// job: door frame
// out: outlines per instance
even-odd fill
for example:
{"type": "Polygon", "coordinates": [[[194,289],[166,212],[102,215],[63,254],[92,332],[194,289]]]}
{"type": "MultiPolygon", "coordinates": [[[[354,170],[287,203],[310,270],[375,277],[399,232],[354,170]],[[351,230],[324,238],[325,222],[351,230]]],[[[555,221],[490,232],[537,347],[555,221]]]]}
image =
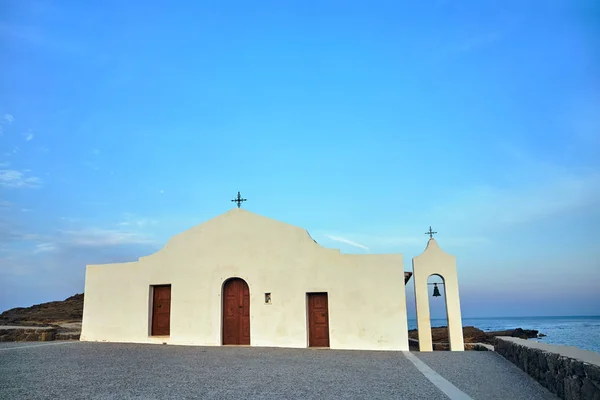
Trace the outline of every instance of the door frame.
{"type": "Polygon", "coordinates": [[[329,292],[324,290],[322,291],[316,291],[306,292],[305,300],[306,302],[306,334],[307,332],[306,341],[306,347],[312,349],[331,349],[331,340],[330,317],[329,296],[329,292]],[[310,339],[310,323],[311,319],[310,310],[310,295],[321,294],[326,296],[327,300],[327,317],[328,339],[329,347],[315,347],[311,346],[310,339]]]}
{"type": "Polygon", "coordinates": [[[148,306],[149,304],[148,313],[148,337],[169,337],[171,333],[172,307],[172,299],[173,289],[171,283],[159,283],[149,285],[149,297],[148,306]],[[154,292],[156,287],[166,287],[167,285],[170,289],[170,296],[169,303],[170,301],[169,320],[169,335],[153,335],[154,309],[154,292]]]}
{"type": "MultiPolygon", "coordinates": [[[[219,342],[221,346],[237,346],[235,345],[224,345],[225,323],[225,287],[228,282],[234,280],[241,280],[248,288],[248,294],[249,300],[248,304],[249,310],[249,323],[251,320],[251,290],[247,280],[239,276],[232,276],[227,278],[223,281],[221,285],[220,298],[220,324],[219,322],[220,330],[220,342],[219,342]]],[[[252,342],[251,325],[250,326],[250,344],[248,345],[237,345],[240,346],[249,346],[252,342]]]]}

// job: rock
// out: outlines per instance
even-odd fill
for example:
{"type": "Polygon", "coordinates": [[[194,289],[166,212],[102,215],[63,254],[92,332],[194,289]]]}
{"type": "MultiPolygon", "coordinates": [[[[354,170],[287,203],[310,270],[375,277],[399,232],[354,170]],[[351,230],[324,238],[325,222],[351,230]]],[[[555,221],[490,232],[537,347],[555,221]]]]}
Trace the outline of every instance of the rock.
{"type": "Polygon", "coordinates": [[[20,307],[5,311],[0,316],[0,341],[41,341],[64,340],[78,340],[80,336],[84,294],[77,294],[64,300],[40,304],[25,308],[20,307]]]}
{"type": "MultiPolygon", "coordinates": [[[[485,332],[479,329],[472,326],[464,326],[463,331],[464,343],[476,343],[480,342],[491,343],[488,338],[485,332]]],[[[432,339],[433,343],[449,343],[448,334],[448,328],[444,326],[445,327],[432,327],[432,339]]],[[[409,331],[409,338],[418,340],[418,330],[414,329],[409,331]]]]}
{"type": "MultiPolygon", "coordinates": [[[[475,346],[469,346],[469,344],[478,343],[493,345],[495,336],[510,336],[525,339],[538,337],[538,330],[526,330],[519,328],[501,331],[486,332],[472,326],[463,326],[463,336],[466,350],[475,350],[475,346]]],[[[434,327],[431,329],[432,335],[433,350],[445,350],[449,348],[448,327],[443,326],[441,327],[434,327]]],[[[409,339],[418,341],[418,330],[414,329],[408,331],[409,339]]],[[[417,341],[417,344],[412,346],[419,346],[417,341]]],[[[546,335],[540,334],[541,337],[546,335]]]]}
{"type": "Polygon", "coordinates": [[[81,322],[83,311],[83,304],[84,294],[77,294],[62,301],[57,301],[40,304],[25,308],[20,307],[11,309],[3,312],[0,316],[0,325],[17,325],[40,326],[49,325],[64,322],[81,322]]]}
{"type": "Polygon", "coordinates": [[[512,329],[500,331],[485,332],[489,337],[506,336],[516,337],[522,339],[537,338],[539,331],[535,330],[525,330],[521,328],[515,328],[517,329],[512,329]]]}

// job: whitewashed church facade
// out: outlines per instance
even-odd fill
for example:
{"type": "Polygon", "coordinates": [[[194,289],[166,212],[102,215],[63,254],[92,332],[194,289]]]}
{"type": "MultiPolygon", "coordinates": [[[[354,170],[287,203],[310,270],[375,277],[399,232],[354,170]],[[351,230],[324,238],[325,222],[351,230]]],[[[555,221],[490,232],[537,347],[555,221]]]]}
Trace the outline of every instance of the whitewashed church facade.
{"type": "MultiPolygon", "coordinates": [[[[212,346],[233,345],[303,348],[320,347],[335,349],[389,350],[409,350],[405,282],[412,274],[403,272],[403,256],[399,254],[341,254],[339,250],[327,249],[316,243],[304,229],[255,214],[238,207],[171,238],[162,249],[135,262],[87,266],[81,341],[124,342],[212,346]]],[[[434,239],[430,239],[426,252],[412,260],[417,304],[420,349],[431,351],[427,278],[434,273],[444,277],[452,350],[463,350],[462,328],[454,257],[441,251],[434,239]]]]}

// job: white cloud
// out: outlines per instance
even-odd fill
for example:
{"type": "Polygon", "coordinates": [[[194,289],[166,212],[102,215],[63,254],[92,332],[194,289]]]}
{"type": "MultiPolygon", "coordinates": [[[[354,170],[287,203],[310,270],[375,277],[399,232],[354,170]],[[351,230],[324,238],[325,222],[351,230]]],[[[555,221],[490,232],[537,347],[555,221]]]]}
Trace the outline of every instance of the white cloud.
{"type": "Polygon", "coordinates": [[[100,169],[100,167],[95,164],[91,162],[84,162],[84,165],[89,168],[95,171],[99,171],[100,169]]]}
{"type": "Polygon", "coordinates": [[[147,218],[137,217],[133,214],[125,213],[124,216],[124,220],[118,223],[117,222],[117,226],[126,227],[126,226],[131,227],[143,228],[152,225],[158,224],[157,220],[147,218]]]}
{"type": "Polygon", "coordinates": [[[6,123],[11,124],[13,123],[15,119],[13,115],[6,113],[2,116],[2,122],[6,123]]]}
{"type": "Polygon", "coordinates": [[[94,56],[95,59],[99,57],[85,46],[83,42],[75,42],[71,36],[68,41],[61,37],[53,36],[48,32],[31,25],[25,26],[11,25],[0,22],[0,38],[14,42],[21,42],[27,45],[31,45],[55,52],[59,52],[65,54],[75,56],[94,56]]]}
{"type": "Polygon", "coordinates": [[[25,173],[21,171],[4,169],[5,170],[0,170],[0,187],[11,188],[33,188],[41,186],[41,180],[37,177],[33,176],[29,176],[25,173]]]}
{"type": "MultiPolygon", "coordinates": [[[[396,236],[392,235],[375,235],[361,234],[343,235],[353,237],[356,241],[351,241],[339,235],[333,235],[325,234],[324,236],[332,240],[349,244],[367,250],[375,248],[395,248],[400,249],[408,247],[412,247],[425,246],[429,237],[425,235],[413,235],[404,236],[400,235],[396,236]]],[[[462,247],[467,247],[486,244],[490,242],[487,237],[480,237],[446,236],[440,240],[445,246],[462,247]]]]}
{"type": "Polygon", "coordinates": [[[23,134],[23,137],[24,135],[26,141],[31,141],[34,137],[33,133],[31,133],[30,131],[23,134]]]}
{"type": "Polygon", "coordinates": [[[575,168],[537,159],[525,150],[509,143],[500,141],[494,146],[505,158],[507,167],[503,171],[505,185],[489,184],[477,185],[452,192],[441,193],[439,204],[425,213],[427,221],[434,221],[439,226],[468,227],[472,230],[491,229],[527,224],[546,219],[580,215],[591,216],[600,215],[600,171],[597,166],[591,165],[586,168],[575,168]]]}
{"type": "Polygon", "coordinates": [[[354,247],[360,248],[365,250],[369,250],[369,248],[368,247],[361,244],[342,237],[329,235],[324,235],[331,240],[338,242],[344,243],[354,247]]]}
{"type": "Polygon", "coordinates": [[[479,186],[457,193],[451,202],[437,208],[434,212],[437,216],[435,220],[442,220],[452,224],[459,224],[468,223],[472,226],[476,224],[490,227],[523,224],[550,217],[556,217],[571,213],[584,212],[595,209],[600,203],[600,173],[590,173],[582,175],[567,175],[557,176],[553,179],[545,182],[535,182],[521,187],[503,188],[491,186],[479,186]]]}
{"type": "Polygon", "coordinates": [[[62,233],[68,237],[68,242],[80,246],[88,246],[92,247],[111,246],[129,244],[153,244],[154,241],[143,235],[135,233],[116,230],[91,228],[91,229],[63,231],[62,233]]]}
{"type": "Polygon", "coordinates": [[[556,120],[564,135],[567,140],[568,145],[567,149],[574,149],[578,152],[582,150],[591,152],[591,154],[597,153],[600,145],[600,115],[598,111],[600,108],[600,91],[592,85],[587,90],[583,92],[578,96],[569,100],[565,105],[562,114],[557,115],[556,120]]]}
{"type": "Polygon", "coordinates": [[[0,136],[4,135],[3,134],[3,126],[1,125],[7,124],[11,125],[14,120],[14,117],[10,114],[6,113],[1,116],[0,117],[0,136]]]}
{"type": "Polygon", "coordinates": [[[493,43],[499,40],[503,37],[503,34],[499,32],[489,32],[481,34],[472,36],[460,43],[452,49],[452,51],[459,52],[468,52],[473,51],[479,48],[484,47],[493,43]]]}
{"type": "Polygon", "coordinates": [[[53,243],[40,243],[35,245],[34,253],[53,252],[57,250],[57,246],[53,243]]]}

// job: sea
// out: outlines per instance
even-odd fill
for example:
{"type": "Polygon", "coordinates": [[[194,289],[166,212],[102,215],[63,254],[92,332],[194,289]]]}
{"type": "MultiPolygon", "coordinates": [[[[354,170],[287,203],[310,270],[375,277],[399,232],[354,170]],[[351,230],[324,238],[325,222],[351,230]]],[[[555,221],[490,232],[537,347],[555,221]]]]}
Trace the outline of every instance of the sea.
{"type": "MultiPolygon", "coordinates": [[[[487,318],[463,318],[463,326],[473,326],[484,331],[495,331],[518,328],[536,330],[547,336],[536,339],[528,339],[544,343],[572,346],[586,350],[594,351],[600,353],[600,316],[571,316],[569,317],[517,317],[487,318]]],[[[447,319],[431,319],[431,327],[443,326],[447,326],[447,319]]],[[[410,318],[408,321],[409,329],[417,329],[416,320],[410,318]]]]}

